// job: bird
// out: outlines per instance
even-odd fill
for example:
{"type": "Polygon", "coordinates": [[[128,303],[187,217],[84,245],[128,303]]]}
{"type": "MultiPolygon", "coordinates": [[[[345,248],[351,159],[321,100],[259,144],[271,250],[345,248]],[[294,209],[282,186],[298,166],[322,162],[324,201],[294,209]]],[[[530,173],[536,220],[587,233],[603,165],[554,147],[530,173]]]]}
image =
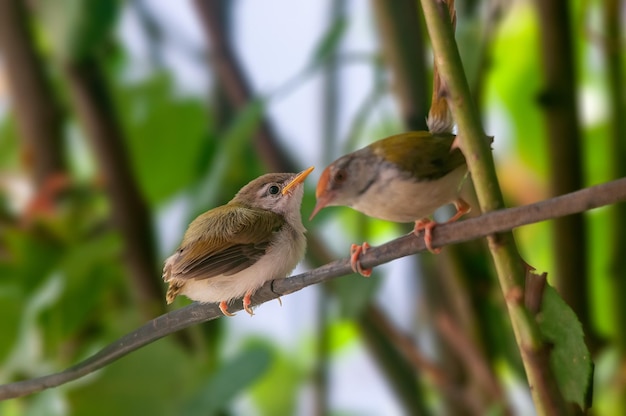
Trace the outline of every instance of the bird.
{"type": "MultiPolygon", "coordinates": [[[[432,247],[432,232],[437,223],[429,218],[438,208],[451,203],[455,206],[456,212],[447,222],[456,221],[470,210],[470,205],[459,196],[461,186],[468,172],[465,158],[459,146],[457,135],[453,134],[454,122],[447,101],[448,92],[435,63],[433,70],[433,86],[431,107],[426,120],[428,131],[410,131],[383,138],[363,148],[340,157],[325,168],[320,177],[316,189],[316,204],[311,215],[310,220],[323,208],[329,206],[348,206],[371,217],[396,222],[415,222],[413,232],[416,236],[423,230],[425,245],[432,253],[441,251],[432,247]]],[[[350,260],[353,271],[369,277],[371,270],[362,268],[359,258],[370,246],[365,242],[361,245],[352,244],[350,250],[350,260]]],[[[454,2],[450,0],[448,7],[453,27],[456,22],[454,2]]]]}
{"type": "Polygon", "coordinates": [[[302,222],[300,211],[304,190],[303,181],[315,169],[311,167],[299,173],[270,173],[256,178],[242,188],[230,202],[203,213],[190,223],[177,250],[164,262],[163,279],[169,284],[166,296],[167,303],[171,304],[177,296],[182,294],[194,301],[205,303],[219,302],[219,308],[225,316],[234,316],[227,310],[230,301],[243,297],[243,309],[252,316],[251,297],[265,282],[275,279],[284,278],[294,269],[304,256],[306,247],[305,228],[302,222]]]}
{"type": "MultiPolygon", "coordinates": [[[[470,205],[458,196],[460,187],[467,174],[465,159],[459,148],[451,149],[456,135],[445,133],[433,134],[426,131],[415,131],[395,135],[379,140],[361,149],[343,156],[331,163],[321,174],[316,190],[316,205],[311,215],[310,220],[323,208],[329,206],[348,206],[371,217],[396,222],[415,222],[414,234],[424,230],[425,244],[430,251],[439,252],[432,247],[432,229],[438,224],[427,218],[438,208],[450,203],[454,204],[457,211],[447,222],[455,221],[470,210],[470,205]]],[[[360,247],[353,244],[351,248],[351,262],[353,271],[369,276],[370,271],[361,268],[358,257],[370,247],[366,242],[360,247]]]]}

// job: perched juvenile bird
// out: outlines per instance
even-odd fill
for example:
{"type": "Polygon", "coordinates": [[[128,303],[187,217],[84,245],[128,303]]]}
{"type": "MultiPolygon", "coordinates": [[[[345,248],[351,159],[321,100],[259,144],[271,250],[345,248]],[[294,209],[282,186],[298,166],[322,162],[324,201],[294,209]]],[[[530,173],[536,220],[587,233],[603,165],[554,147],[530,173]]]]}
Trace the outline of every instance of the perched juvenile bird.
{"type": "MultiPolygon", "coordinates": [[[[425,231],[425,242],[430,251],[435,251],[431,245],[431,233],[436,223],[428,218],[437,208],[450,203],[455,205],[457,212],[449,221],[454,221],[469,211],[469,205],[458,196],[460,185],[467,172],[467,168],[464,157],[458,148],[450,150],[455,136],[447,133],[435,134],[423,131],[405,133],[388,137],[338,159],[328,166],[323,172],[319,180],[316,191],[317,202],[311,218],[326,206],[348,206],[372,217],[397,222],[415,222],[414,232],[416,236],[421,230],[425,231]]],[[[361,246],[352,245],[352,267],[356,271],[368,276],[368,271],[361,268],[358,259],[361,253],[369,247],[366,242],[361,246]]]]}
{"type": "MultiPolygon", "coordinates": [[[[432,230],[437,224],[428,218],[437,208],[453,202],[458,212],[447,222],[455,221],[470,210],[470,206],[458,196],[461,184],[467,173],[466,161],[456,142],[456,136],[452,134],[454,123],[446,101],[447,92],[435,65],[434,71],[432,103],[427,119],[428,131],[414,131],[391,136],[375,142],[364,148],[343,156],[330,164],[323,172],[317,185],[316,193],[317,201],[311,219],[324,207],[342,205],[351,207],[371,217],[397,222],[415,222],[414,234],[424,230],[425,245],[432,252],[439,252],[432,247],[432,230]]],[[[354,271],[367,276],[372,272],[361,267],[358,257],[370,247],[366,242],[360,246],[353,244],[351,248],[351,264],[354,271]]],[[[456,20],[453,0],[447,3],[453,26],[456,20]]]]}
{"type": "Polygon", "coordinates": [[[178,250],[164,262],[163,280],[169,283],[166,299],[168,304],[172,303],[177,295],[182,294],[193,300],[205,303],[218,302],[220,310],[227,316],[233,316],[228,310],[228,302],[243,296],[244,310],[253,316],[250,296],[266,282],[274,279],[287,277],[304,256],[306,246],[305,231],[301,218],[300,209],[303,196],[303,181],[314,168],[310,168],[298,174],[286,173],[266,174],[248,183],[227,204],[208,211],[196,218],[189,226],[178,250]]]}

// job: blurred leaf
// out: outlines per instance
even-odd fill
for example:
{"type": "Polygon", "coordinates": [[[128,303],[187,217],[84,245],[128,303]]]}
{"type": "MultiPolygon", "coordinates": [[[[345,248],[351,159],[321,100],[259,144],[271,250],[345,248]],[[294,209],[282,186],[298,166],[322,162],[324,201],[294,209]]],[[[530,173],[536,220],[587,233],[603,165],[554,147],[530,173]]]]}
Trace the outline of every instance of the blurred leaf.
{"type": "Polygon", "coordinates": [[[269,346],[259,344],[255,344],[240,353],[219,368],[192,398],[185,407],[183,414],[190,416],[195,415],[212,415],[227,409],[233,399],[247,389],[261,377],[269,368],[273,360],[273,354],[269,346]]]}
{"type": "Polygon", "coordinates": [[[547,285],[544,292],[541,310],[537,317],[540,329],[544,337],[553,345],[550,358],[561,391],[566,401],[576,403],[584,410],[590,406],[590,392],[593,375],[593,364],[584,340],[584,334],[580,322],[575,314],[559,295],[553,287],[547,285]]]}
{"type": "Polygon", "coordinates": [[[607,269],[610,262],[611,250],[609,246],[611,242],[607,237],[611,232],[613,225],[610,220],[608,208],[601,208],[587,214],[587,224],[589,228],[589,239],[592,243],[587,246],[591,250],[589,280],[590,297],[594,308],[593,318],[595,328],[601,335],[611,338],[618,336],[618,331],[624,331],[624,323],[617,317],[615,303],[616,298],[612,292],[614,286],[607,269]]]}
{"type": "Polygon", "coordinates": [[[330,57],[339,47],[340,43],[346,32],[348,25],[348,21],[344,18],[337,18],[327,30],[316,46],[312,54],[310,66],[311,69],[318,67],[327,61],[330,57]]]}
{"type": "MultiPolygon", "coordinates": [[[[306,373],[302,369],[302,367],[296,359],[286,354],[278,352],[274,347],[273,358],[271,365],[264,375],[252,388],[250,392],[255,403],[258,407],[260,414],[267,416],[296,414],[295,410],[299,392],[306,373]]],[[[269,344],[266,348],[272,348],[269,344]]]]}
{"type": "Polygon", "coordinates": [[[53,2],[41,0],[35,3],[40,13],[46,35],[46,39],[50,40],[54,56],[63,61],[78,61],[101,47],[112,31],[118,15],[120,4],[115,0],[58,0],[53,2]]]}
{"type": "Polygon", "coordinates": [[[97,319],[96,313],[112,287],[111,281],[125,274],[120,262],[111,260],[121,257],[122,243],[118,233],[111,232],[76,245],[68,251],[60,266],[65,278],[65,287],[58,306],[47,314],[46,327],[50,329],[55,328],[59,337],[66,338],[76,334],[86,324],[97,319]]]}
{"type": "Polygon", "coordinates": [[[11,271],[9,275],[4,277],[11,278],[27,294],[49,276],[50,272],[56,267],[63,253],[63,247],[56,242],[39,235],[26,234],[20,230],[12,229],[8,229],[4,236],[4,242],[9,253],[8,267],[11,271]]]}
{"type": "Polygon", "coordinates": [[[489,74],[488,81],[490,102],[496,106],[505,106],[509,120],[505,120],[502,124],[507,125],[506,121],[510,121],[512,129],[510,137],[495,137],[495,141],[515,139],[516,150],[526,163],[545,178],[547,169],[543,122],[537,100],[542,87],[538,49],[528,49],[528,44],[539,44],[538,31],[532,4],[518,3],[502,22],[493,46],[492,70],[489,74]],[[525,53],[517,53],[517,51],[528,51],[525,53]]]}
{"type": "Polygon", "coordinates": [[[141,84],[117,90],[118,105],[129,139],[129,147],[134,169],[144,194],[151,204],[157,204],[196,180],[199,171],[198,167],[203,149],[207,144],[208,121],[205,107],[200,101],[176,97],[172,87],[170,78],[163,73],[146,80],[141,84]]]}
{"type": "Polygon", "coordinates": [[[347,276],[341,277],[332,281],[333,292],[337,295],[340,300],[341,317],[345,319],[355,319],[361,314],[365,307],[369,304],[381,282],[381,278],[375,269],[370,277],[364,277],[358,274],[354,274],[347,276]]]}
{"type": "Polygon", "coordinates": [[[359,332],[354,320],[349,319],[347,320],[342,320],[330,322],[329,333],[329,340],[330,342],[329,349],[331,353],[335,353],[345,348],[350,345],[354,344],[355,341],[359,340],[359,332]]]}
{"type": "Polygon", "coordinates": [[[249,157],[257,158],[255,152],[250,151],[251,138],[256,131],[264,115],[265,103],[261,99],[251,101],[242,109],[238,113],[225,132],[219,138],[213,159],[194,193],[195,199],[194,204],[200,212],[216,205],[225,183],[231,183],[240,182],[242,186],[254,178],[250,176],[251,164],[247,162],[249,157]],[[239,179],[235,180],[231,177],[225,180],[233,170],[238,173],[239,179]]]}
{"type": "MultiPolygon", "coordinates": [[[[19,149],[18,145],[20,141],[17,131],[14,117],[9,116],[7,117],[3,117],[0,123],[0,166],[2,166],[3,170],[9,168],[17,168],[19,161],[19,149]]],[[[0,186],[0,190],[2,190],[2,186],[0,186]]]]}
{"type": "MultiPolygon", "coordinates": [[[[77,415],[106,416],[114,415],[121,416],[141,415],[164,416],[179,414],[185,414],[180,411],[180,403],[190,389],[195,389],[198,383],[198,376],[203,368],[201,364],[188,354],[184,353],[171,337],[145,347],[131,356],[114,363],[88,378],[82,379],[75,384],[67,386],[68,390],[67,396],[72,413],[77,415]]],[[[111,339],[118,336],[111,334],[111,339]]]]}
{"type": "Polygon", "coordinates": [[[2,319],[0,319],[0,333],[3,335],[0,338],[0,362],[4,359],[11,350],[15,339],[17,339],[19,331],[19,324],[21,319],[24,299],[17,287],[13,282],[0,281],[0,304],[2,304],[2,319]]]}
{"type": "Polygon", "coordinates": [[[17,320],[19,327],[17,336],[11,339],[11,350],[1,367],[6,376],[11,376],[17,374],[39,374],[46,369],[43,360],[41,336],[37,323],[41,314],[56,304],[63,290],[63,281],[57,273],[46,277],[33,291],[28,298],[23,299],[20,314],[17,320]]]}

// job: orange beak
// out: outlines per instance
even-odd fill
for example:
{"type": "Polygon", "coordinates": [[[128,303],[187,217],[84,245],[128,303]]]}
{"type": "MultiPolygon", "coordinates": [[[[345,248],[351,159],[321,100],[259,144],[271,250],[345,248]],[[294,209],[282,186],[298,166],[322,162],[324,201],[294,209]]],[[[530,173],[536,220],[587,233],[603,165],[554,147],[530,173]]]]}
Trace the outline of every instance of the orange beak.
{"type": "Polygon", "coordinates": [[[301,172],[289,183],[283,188],[282,193],[284,195],[292,189],[304,181],[307,176],[314,170],[314,169],[313,165],[307,169],[301,172]]]}

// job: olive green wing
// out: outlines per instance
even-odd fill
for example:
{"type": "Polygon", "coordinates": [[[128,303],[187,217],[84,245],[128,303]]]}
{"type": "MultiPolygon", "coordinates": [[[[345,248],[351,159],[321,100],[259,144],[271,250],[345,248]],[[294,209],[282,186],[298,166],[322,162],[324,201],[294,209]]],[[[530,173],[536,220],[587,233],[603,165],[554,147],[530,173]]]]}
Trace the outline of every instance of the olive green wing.
{"type": "Polygon", "coordinates": [[[373,147],[375,153],[389,161],[394,163],[421,180],[434,180],[443,176],[457,168],[466,164],[465,159],[459,148],[450,149],[456,135],[443,133],[434,135],[426,131],[415,131],[392,136],[383,139],[373,147]]]}
{"type": "Polygon", "coordinates": [[[284,220],[280,215],[267,211],[229,204],[214,209],[198,217],[190,224],[180,247],[171,260],[171,278],[188,279],[205,279],[220,275],[232,275],[253,265],[263,256],[272,240],[273,235],[283,226],[284,220]]]}

